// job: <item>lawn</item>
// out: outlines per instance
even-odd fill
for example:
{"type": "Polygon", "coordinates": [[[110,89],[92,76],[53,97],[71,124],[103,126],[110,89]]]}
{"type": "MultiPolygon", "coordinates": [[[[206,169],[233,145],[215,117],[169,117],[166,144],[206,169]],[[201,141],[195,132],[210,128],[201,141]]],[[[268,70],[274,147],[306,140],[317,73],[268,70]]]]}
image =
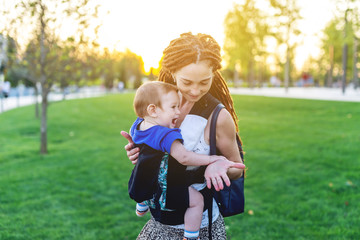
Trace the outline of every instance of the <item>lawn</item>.
{"type": "MultiPolygon", "coordinates": [[[[122,130],[128,130],[135,117],[132,108],[133,93],[89,99],[83,99],[51,103],[48,111],[49,155],[39,156],[39,120],[34,118],[34,107],[30,106],[16,109],[0,114],[0,239],[134,239],[150,216],[139,218],[135,215],[135,203],[128,198],[127,183],[132,167],[123,148],[126,142],[118,133],[122,130]]],[[[360,109],[360,103],[352,103],[244,96],[234,96],[235,105],[239,118],[240,134],[244,142],[247,169],[246,190],[246,208],[244,214],[225,219],[229,239],[360,239],[360,109]]]]}

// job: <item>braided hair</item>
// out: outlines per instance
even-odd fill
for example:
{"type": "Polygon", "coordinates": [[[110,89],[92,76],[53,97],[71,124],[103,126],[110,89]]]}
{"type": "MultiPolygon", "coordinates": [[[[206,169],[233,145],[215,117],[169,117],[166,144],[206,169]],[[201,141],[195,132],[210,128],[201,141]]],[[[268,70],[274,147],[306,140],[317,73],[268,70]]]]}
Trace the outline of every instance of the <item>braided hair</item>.
{"type": "Polygon", "coordinates": [[[220,46],[210,35],[202,34],[193,35],[192,33],[182,33],[180,37],[171,41],[169,46],[164,51],[158,80],[164,82],[175,84],[172,74],[178,70],[192,63],[197,63],[200,61],[204,60],[208,61],[213,71],[214,75],[211,87],[210,88],[209,93],[220,101],[231,115],[238,133],[238,119],[233,104],[233,100],[231,96],[226,82],[219,71],[221,67],[221,63],[220,46]]]}

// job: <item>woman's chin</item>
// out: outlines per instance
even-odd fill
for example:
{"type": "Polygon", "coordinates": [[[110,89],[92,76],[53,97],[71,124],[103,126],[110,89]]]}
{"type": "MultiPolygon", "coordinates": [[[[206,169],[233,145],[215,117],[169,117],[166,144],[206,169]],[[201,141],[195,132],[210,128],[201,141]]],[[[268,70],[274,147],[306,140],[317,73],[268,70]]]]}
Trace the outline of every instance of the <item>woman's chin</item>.
{"type": "Polygon", "coordinates": [[[186,99],[188,100],[186,101],[192,102],[196,102],[200,100],[202,96],[195,96],[187,95],[186,99]]]}

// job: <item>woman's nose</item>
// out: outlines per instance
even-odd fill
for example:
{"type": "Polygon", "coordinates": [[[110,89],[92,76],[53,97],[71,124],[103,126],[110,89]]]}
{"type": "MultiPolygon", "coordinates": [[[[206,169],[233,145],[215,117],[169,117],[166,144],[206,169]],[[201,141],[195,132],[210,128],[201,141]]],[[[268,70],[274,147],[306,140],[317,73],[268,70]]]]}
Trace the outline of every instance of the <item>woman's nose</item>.
{"type": "Polygon", "coordinates": [[[192,88],[191,90],[191,94],[195,96],[199,95],[200,91],[200,89],[198,88],[192,88]]]}

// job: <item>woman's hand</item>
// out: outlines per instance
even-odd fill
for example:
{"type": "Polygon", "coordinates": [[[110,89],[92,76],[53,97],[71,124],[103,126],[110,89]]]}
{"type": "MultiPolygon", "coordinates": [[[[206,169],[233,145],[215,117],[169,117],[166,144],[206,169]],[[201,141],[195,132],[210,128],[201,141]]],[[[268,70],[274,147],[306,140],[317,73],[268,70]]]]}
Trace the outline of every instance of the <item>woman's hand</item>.
{"type": "Polygon", "coordinates": [[[205,177],[207,184],[207,186],[210,190],[212,184],[217,192],[224,188],[223,181],[224,181],[227,186],[230,186],[230,180],[228,176],[227,177],[227,172],[229,168],[233,168],[244,169],[245,165],[241,163],[237,163],[227,160],[218,160],[208,165],[205,171],[205,177]]]}
{"type": "Polygon", "coordinates": [[[210,159],[209,164],[213,163],[220,160],[228,161],[229,160],[225,157],[220,155],[210,155],[209,157],[210,159]]]}
{"type": "Polygon", "coordinates": [[[121,135],[127,139],[129,143],[125,146],[125,149],[127,153],[127,155],[129,159],[132,163],[132,164],[136,164],[137,162],[140,150],[138,147],[134,149],[135,145],[132,139],[132,138],[127,132],[123,131],[121,131],[121,135]]]}

